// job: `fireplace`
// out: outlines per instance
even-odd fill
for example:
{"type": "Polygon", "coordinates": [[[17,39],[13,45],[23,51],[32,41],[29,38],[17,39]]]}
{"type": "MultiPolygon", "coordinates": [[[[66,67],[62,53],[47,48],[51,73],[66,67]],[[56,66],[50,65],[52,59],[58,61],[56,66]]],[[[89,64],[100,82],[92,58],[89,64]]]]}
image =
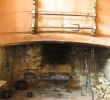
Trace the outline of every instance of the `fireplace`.
{"type": "Polygon", "coordinates": [[[50,42],[52,43],[41,43],[35,44],[21,45],[2,48],[0,50],[1,55],[0,56],[4,58],[3,59],[0,63],[5,67],[1,67],[0,68],[2,68],[2,72],[0,72],[1,76],[1,79],[6,80],[11,83],[24,78],[23,74],[24,76],[28,73],[32,73],[35,77],[33,83],[32,88],[37,89],[39,90],[40,94],[47,95],[44,91],[46,90],[47,92],[51,91],[50,94],[54,92],[55,93],[56,92],[61,94],[64,92],[69,93],[73,96],[75,96],[74,92],[75,93],[77,93],[77,97],[83,96],[87,97],[90,93],[90,97],[94,98],[98,97],[99,98],[108,98],[109,96],[109,88],[110,83],[109,70],[109,64],[110,52],[109,48],[98,47],[94,46],[90,46],[81,44],[65,43],[54,43],[50,42]]]}

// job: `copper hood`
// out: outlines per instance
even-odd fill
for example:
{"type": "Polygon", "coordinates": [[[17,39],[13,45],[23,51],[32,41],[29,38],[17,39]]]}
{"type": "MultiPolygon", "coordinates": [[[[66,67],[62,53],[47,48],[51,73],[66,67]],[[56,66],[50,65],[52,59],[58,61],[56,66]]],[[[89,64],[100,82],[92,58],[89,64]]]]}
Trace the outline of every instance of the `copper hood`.
{"type": "Polygon", "coordinates": [[[9,45],[34,42],[49,42],[47,41],[54,42],[67,42],[84,43],[92,45],[98,45],[110,47],[110,32],[109,24],[110,10],[109,12],[110,5],[109,7],[110,0],[59,0],[36,0],[35,5],[35,14],[32,6],[33,4],[33,0],[1,0],[0,3],[0,45],[9,45]],[[32,34],[32,23],[35,23],[34,34],[32,34]],[[35,22],[32,22],[33,17],[33,13],[34,14],[35,22]]]}

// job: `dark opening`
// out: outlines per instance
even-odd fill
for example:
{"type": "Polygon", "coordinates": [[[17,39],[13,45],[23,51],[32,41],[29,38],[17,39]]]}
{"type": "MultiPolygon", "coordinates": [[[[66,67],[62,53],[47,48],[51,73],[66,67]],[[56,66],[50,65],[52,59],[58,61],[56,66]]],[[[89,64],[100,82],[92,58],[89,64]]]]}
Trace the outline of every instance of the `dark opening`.
{"type": "Polygon", "coordinates": [[[71,51],[71,44],[67,44],[53,43],[46,43],[44,44],[43,45],[43,62],[42,60],[43,63],[54,64],[66,64],[69,60],[69,55],[71,51]]]}

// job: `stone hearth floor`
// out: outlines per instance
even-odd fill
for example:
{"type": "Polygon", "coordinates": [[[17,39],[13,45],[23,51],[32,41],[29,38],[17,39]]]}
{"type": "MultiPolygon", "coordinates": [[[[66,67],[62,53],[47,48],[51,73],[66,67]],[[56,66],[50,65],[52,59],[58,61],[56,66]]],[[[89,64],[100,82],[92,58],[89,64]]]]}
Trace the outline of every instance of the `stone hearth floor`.
{"type": "Polygon", "coordinates": [[[80,90],[77,90],[70,93],[68,92],[60,92],[61,95],[58,96],[56,92],[56,94],[51,92],[51,93],[46,94],[48,93],[44,94],[46,93],[42,93],[42,95],[38,95],[36,91],[33,91],[34,95],[34,96],[29,98],[28,96],[27,98],[27,91],[20,91],[15,94],[12,98],[8,99],[0,99],[1,100],[110,100],[110,98],[108,97],[104,99],[99,98],[95,96],[94,99],[90,98],[92,97],[86,94],[86,96],[81,96],[80,92],[81,94],[80,90]]]}

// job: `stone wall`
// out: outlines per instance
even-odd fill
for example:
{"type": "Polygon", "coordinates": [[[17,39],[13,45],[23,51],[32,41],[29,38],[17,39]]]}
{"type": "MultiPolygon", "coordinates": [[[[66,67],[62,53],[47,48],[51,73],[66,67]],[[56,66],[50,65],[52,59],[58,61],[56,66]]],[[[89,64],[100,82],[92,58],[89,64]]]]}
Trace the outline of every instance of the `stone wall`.
{"type": "Polygon", "coordinates": [[[3,47],[1,48],[0,49],[0,79],[6,79],[6,70],[7,72],[6,65],[7,59],[6,55],[6,51],[4,47],[3,47]]]}
{"type": "Polygon", "coordinates": [[[23,78],[23,74],[29,70],[30,71],[32,71],[37,74],[37,72],[36,72],[39,67],[41,63],[41,56],[42,58],[41,54],[42,50],[41,49],[41,45],[37,44],[33,44],[31,45],[14,46],[13,48],[13,51],[14,55],[13,60],[14,58],[13,69],[13,79],[16,79],[14,80],[18,79],[23,78]]]}
{"type": "MultiPolygon", "coordinates": [[[[44,66],[50,62],[46,62],[49,60],[50,57],[50,61],[54,60],[53,62],[55,61],[55,57],[54,56],[57,55],[56,58],[57,58],[56,61],[58,60],[58,61],[63,59],[65,63],[65,64],[69,64],[74,70],[79,71],[85,70],[85,66],[86,66],[85,62],[87,62],[90,67],[91,65],[92,70],[98,71],[100,70],[104,71],[107,78],[110,79],[109,70],[108,72],[110,65],[109,61],[110,55],[110,50],[102,47],[95,47],[87,46],[76,44],[59,44],[60,45],[56,46],[58,44],[52,44],[51,44],[50,48],[51,48],[49,52],[49,50],[49,49],[45,47],[50,45],[43,43],[45,44],[39,44],[21,45],[8,47],[2,48],[0,48],[0,68],[4,68],[6,66],[10,66],[13,70],[13,78],[17,79],[15,78],[22,76],[21,74],[23,74],[26,68],[27,69],[37,69],[38,67],[43,65],[44,66]],[[54,46],[55,45],[57,49],[53,51],[52,50],[52,45],[54,46]],[[47,53],[43,53],[46,52],[48,52],[47,53]],[[49,53],[50,52],[51,52],[50,55],[49,53]],[[59,53],[58,55],[56,54],[59,53]],[[59,46],[61,45],[61,47],[59,46]],[[58,57],[59,55],[59,59],[58,57]],[[61,52],[58,52],[59,51],[61,52]],[[61,53],[63,54],[60,54],[61,53]],[[48,57],[45,57],[46,56],[48,57]],[[53,59],[52,57],[53,56],[53,59]]],[[[58,63],[57,61],[56,63],[58,63]]]]}
{"type": "Polygon", "coordinates": [[[28,70],[26,69],[36,69],[40,66],[41,58],[41,45],[37,44],[33,44],[35,45],[22,45],[5,47],[1,47],[0,50],[0,79],[8,80],[8,82],[10,78],[10,82],[12,80],[17,80],[21,78],[22,78],[23,74],[28,70]]]}

